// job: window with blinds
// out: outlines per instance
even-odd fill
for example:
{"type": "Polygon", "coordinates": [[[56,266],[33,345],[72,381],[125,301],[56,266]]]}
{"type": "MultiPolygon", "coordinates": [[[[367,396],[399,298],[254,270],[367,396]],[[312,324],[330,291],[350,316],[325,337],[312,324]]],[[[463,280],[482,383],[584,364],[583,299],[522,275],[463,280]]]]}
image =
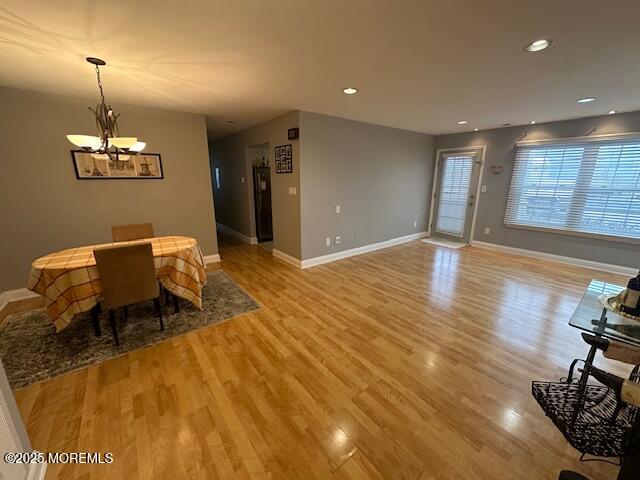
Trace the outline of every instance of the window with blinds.
{"type": "Polygon", "coordinates": [[[515,164],[508,199],[505,220],[506,225],[560,230],[566,232],[640,239],[640,138],[619,140],[578,141],[562,144],[532,145],[517,146],[515,164]]]}

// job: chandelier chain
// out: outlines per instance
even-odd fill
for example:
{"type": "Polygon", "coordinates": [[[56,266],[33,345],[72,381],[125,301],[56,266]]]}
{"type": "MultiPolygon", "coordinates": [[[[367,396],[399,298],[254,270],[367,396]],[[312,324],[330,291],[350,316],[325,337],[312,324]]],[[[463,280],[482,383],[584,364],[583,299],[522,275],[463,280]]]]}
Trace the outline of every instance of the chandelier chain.
{"type": "Polygon", "coordinates": [[[94,114],[97,130],[97,136],[83,135],[66,135],[70,142],[81,148],[83,152],[105,154],[117,168],[121,168],[120,162],[127,162],[131,155],[135,155],[145,147],[145,142],[138,142],[136,137],[120,137],[118,125],[118,119],[120,115],[115,113],[110,106],[106,103],[100,69],[99,67],[107,64],[104,60],[94,57],[87,57],[85,61],[94,65],[100,97],[100,102],[93,108],[88,109],[94,114]]]}
{"type": "Polygon", "coordinates": [[[97,81],[99,88],[101,99],[102,104],[105,104],[105,98],[103,92],[103,88],[101,80],[100,71],[98,65],[96,65],[95,68],[96,69],[97,81]]]}

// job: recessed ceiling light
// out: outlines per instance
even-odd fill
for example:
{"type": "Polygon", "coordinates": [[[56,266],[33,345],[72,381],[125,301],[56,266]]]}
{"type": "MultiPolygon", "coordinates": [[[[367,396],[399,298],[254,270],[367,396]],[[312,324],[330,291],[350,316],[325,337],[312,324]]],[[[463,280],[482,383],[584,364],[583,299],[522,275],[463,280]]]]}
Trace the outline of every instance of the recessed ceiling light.
{"type": "Polygon", "coordinates": [[[478,131],[479,129],[478,128],[474,128],[474,131],[478,131]]]}
{"type": "Polygon", "coordinates": [[[554,40],[548,39],[541,39],[533,42],[525,46],[522,50],[529,52],[537,52],[545,49],[551,46],[554,42],[554,40]]]}
{"type": "Polygon", "coordinates": [[[575,100],[578,103],[589,103],[595,101],[595,98],[593,97],[586,97],[575,100]]]}
{"type": "Polygon", "coordinates": [[[608,114],[616,114],[617,112],[618,111],[613,109],[609,111],[608,110],[608,114]]]}
{"type": "Polygon", "coordinates": [[[536,124],[536,122],[537,121],[533,120],[528,123],[532,124],[536,124]]]}
{"type": "Polygon", "coordinates": [[[468,123],[469,122],[465,120],[462,120],[455,122],[460,125],[463,125],[468,123]]]}
{"type": "Polygon", "coordinates": [[[342,89],[342,93],[348,95],[353,95],[357,93],[358,91],[359,90],[353,87],[347,87],[342,89]]]}

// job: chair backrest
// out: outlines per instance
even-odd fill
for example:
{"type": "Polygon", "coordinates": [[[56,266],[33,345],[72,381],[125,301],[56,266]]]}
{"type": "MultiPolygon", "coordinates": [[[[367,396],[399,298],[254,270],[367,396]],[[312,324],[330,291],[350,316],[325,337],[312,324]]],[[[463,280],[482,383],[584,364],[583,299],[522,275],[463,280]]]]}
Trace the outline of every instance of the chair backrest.
{"type": "Polygon", "coordinates": [[[140,243],[140,244],[117,246],[101,247],[94,249],[94,254],[102,288],[104,307],[108,309],[120,307],[159,297],[159,288],[155,270],[152,248],[151,243],[140,243]]]}
{"type": "Polygon", "coordinates": [[[113,241],[116,242],[120,242],[154,237],[153,225],[150,223],[144,223],[142,224],[117,225],[111,226],[113,241]]]}

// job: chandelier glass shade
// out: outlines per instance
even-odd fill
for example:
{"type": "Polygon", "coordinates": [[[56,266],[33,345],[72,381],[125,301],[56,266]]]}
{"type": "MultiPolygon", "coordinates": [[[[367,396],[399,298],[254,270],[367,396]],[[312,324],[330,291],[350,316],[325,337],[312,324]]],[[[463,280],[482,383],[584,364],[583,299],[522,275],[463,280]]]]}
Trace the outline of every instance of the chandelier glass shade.
{"type": "Polygon", "coordinates": [[[98,136],[83,135],[73,134],[67,135],[67,139],[72,143],[81,149],[87,152],[105,154],[112,160],[121,160],[120,154],[135,154],[141,151],[146,147],[146,143],[140,141],[135,137],[120,137],[117,120],[120,114],[115,114],[111,106],[106,103],[101,80],[99,67],[107,64],[101,59],[87,56],[86,61],[95,66],[97,79],[101,100],[97,105],[95,109],[89,107],[95,117],[98,136]]]}

